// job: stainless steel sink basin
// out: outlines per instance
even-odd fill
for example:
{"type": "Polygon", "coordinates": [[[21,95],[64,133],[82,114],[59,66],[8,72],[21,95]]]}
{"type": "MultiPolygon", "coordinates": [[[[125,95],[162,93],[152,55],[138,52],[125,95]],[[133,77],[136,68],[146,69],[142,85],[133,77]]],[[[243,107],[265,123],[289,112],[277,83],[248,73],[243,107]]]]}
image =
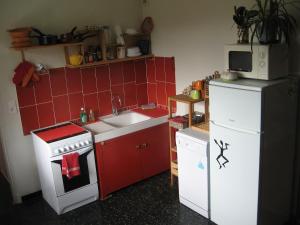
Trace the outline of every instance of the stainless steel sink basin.
{"type": "Polygon", "coordinates": [[[99,119],[109,125],[113,126],[114,127],[118,127],[118,128],[127,126],[141,122],[151,119],[152,118],[135,112],[130,111],[126,111],[121,113],[117,116],[110,115],[108,116],[102,117],[99,119]]]}
{"type": "Polygon", "coordinates": [[[97,122],[83,126],[87,129],[93,132],[94,133],[99,134],[116,129],[116,128],[112,126],[101,121],[99,121],[97,122]]]}

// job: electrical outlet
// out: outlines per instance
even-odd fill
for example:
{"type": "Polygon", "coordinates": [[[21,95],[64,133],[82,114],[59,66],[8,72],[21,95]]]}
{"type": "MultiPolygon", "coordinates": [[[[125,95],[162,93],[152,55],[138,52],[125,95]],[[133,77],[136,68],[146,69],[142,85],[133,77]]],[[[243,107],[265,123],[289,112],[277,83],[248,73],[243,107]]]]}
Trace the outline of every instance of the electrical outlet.
{"type": "Polygon", "coordinates": [[[17,106],[15,100],[10,100],[8,103],[9,114],[10,113],[12,114],[17,113],[17,106]]]}

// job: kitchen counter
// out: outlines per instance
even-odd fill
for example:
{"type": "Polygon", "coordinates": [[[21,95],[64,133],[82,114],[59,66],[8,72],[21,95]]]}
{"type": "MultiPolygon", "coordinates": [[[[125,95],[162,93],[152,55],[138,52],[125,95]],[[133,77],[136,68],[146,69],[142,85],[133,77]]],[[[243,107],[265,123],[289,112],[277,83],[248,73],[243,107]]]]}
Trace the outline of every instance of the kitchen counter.
{"type": "Polygon", "coordinates": [[[131,133],[148,128],[162,124],[168,122],[168,111],[161,109],[148,109],[147,110],[137,109],[120,113],[120,115],[116,116],[111,115],[100,118],[100,121],[83,126],[92,132],[94,136],[95,143],[101,142],[131,133]],[[120,123],[125,121],[121,121],[123,115],[131,113],[132,112],[137,113],[146,116],[144,121],[139,122],[135,122],[131,124],[123,126],[116,126],[109,123],[102,121],[108,118],[112,118],[112,119],[116,120],[120,117],[120,123]]]}

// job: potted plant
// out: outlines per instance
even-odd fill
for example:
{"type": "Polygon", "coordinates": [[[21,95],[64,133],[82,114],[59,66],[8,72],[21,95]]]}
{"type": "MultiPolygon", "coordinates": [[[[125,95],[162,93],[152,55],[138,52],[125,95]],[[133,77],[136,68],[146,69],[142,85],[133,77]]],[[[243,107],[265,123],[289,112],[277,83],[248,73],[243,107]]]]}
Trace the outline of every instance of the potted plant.
{"type": "MultiPolygon", "coordinates": [[[[248,25],[251,30],[251,44],[252,46],[255,35],[261,44],[268,44],[285,42],[289,44],[291,36],[296,33],[297,23],[296,19],[288,11],[287,6],[299,8],[300,0],[288,0],[290,1],[282,0],[255,0],[256,2],[254,9],[249,11],[245,9],[246,11],[251,12],[250,15],[252,16],[248,21],[248,25]]],[[[234,20],[239,27],[240,25],[240,20],[238,20],[237,15],[238,11],[235,6],[235,11],[234,20]]]]}

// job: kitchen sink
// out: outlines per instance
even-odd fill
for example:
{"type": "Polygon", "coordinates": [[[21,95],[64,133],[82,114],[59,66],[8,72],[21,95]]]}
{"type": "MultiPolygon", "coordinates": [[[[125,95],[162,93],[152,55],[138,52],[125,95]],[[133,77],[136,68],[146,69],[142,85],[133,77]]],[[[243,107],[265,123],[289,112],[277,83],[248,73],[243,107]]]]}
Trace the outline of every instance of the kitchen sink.
{"type": "Polygon", "coordinates": [[[116,116],[112,115],[102,117],[99,119],[107,124],[117,128],[124,127],[141,122],[151,119],[152,118],[135,112],[129,111],[125,111],[116,116]]]}

